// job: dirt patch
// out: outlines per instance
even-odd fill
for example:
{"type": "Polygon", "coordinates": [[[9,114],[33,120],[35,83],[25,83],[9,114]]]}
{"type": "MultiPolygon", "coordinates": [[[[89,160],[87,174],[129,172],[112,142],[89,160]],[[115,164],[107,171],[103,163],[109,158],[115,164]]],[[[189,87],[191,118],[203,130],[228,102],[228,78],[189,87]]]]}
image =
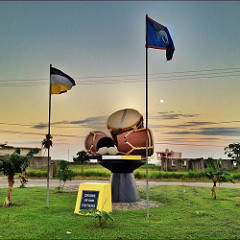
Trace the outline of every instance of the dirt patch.
{"type": "MultiPolygon", "coordinates": [[[[144,199],[141,200],[136,202],[125,202],[113,203],[112,206],[113,210],[123,210],[140,209],[145,209],[147,208],[147,204],[146,200],[142,200],[144,199]]],[[[149,201],[149,207],[151,208],[155,208],[163,205],[162,203],[154,201],[149,201]]]]}
{"type": "MultiPolygon", "coordinates": [[[[126,202],[112,203],[112,209],[115,210],[123,210],[140,209],[146,209],[147,207],[147,205],[146,200],[141,199],[140,201],[134,202],[126,202]]],[[[163,205],[162,203],[155,201],[149,201],[149,207],[151,208],[155,208],[163,205]]],[[[78,186],[77,186],[71,185],[73,186],[65,186],[64,190],[67,191],[76,191],[78,190],[78,186]]]]}
{"type": "MultiPolygon", "coordinates": [[[[70,186],[65,186],[64,189],[65,193],[67,191],[78,191],[79,187],[78,185],[68,185],[70,186]]],[[[51,187],[51,189],[56,189],[56,187],[51,187]]]]}

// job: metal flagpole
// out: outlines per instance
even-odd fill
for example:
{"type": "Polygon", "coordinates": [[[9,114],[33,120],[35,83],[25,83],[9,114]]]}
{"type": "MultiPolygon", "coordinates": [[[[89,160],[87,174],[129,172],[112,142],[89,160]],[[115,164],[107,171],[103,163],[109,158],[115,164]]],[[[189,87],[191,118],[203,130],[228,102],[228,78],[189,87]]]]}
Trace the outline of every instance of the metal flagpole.
{"type": "MultiPolygon", "coordinates": [[[[49,182],[50,166],[50,128],[51,112],[51,71],[50,73],[50,77],[49,94],[49,114],[48,131],[47,139],[48,155],[48,159],[47,176],[47,198],[46,207],[49,208],[49,182]]],[[[50,64],[50,72],[51,70],[52,64],[50,64]]]]}
{"type": "Polygon", "coordinates": [[[147,45],[148,41],[148,36],[147,21],[147,17],[148,15],[146,13],[146,22],[145,20],[146,28],[146,192],[147,210],[147,217],[149,217],[149,191],[148,174],[148,49],[147,45]]]}

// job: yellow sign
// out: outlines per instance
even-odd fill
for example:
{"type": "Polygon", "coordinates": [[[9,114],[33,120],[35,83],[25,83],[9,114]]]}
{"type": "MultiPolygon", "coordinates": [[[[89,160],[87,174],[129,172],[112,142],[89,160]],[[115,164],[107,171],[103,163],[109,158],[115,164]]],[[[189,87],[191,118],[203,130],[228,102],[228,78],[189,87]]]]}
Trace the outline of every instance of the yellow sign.
{"type": "Polygon", "coordinates": [[[109,183],[97,183],[99,184],[91,183],[83,183],[79,185],[79,187],[78,194],[74,213],[81,215],[81,210],[86,209],[98,209],[99,211],[112,212],[112,207],[111,188],[111,184],[109,183]]]}

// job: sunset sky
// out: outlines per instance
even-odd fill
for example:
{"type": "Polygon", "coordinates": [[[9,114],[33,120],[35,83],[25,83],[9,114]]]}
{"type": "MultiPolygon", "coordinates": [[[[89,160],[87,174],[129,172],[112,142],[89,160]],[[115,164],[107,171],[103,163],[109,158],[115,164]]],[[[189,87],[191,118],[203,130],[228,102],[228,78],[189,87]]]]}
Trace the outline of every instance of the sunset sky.
{"type": "Polygon", "coordinates": [[[52,158],[70,160],[79,151],[84,150],[84,138],[91,130],[100,130],[109,134],[106,125],[107,116],[120,109],[127,108],[135,108],[145,116],[145,15],[166,26],[171,34],[176,49],[172,61],[166,61],[164,50],[149,49],[149,126],[153,133],[156,151],[171,150],[182,153],[183,157],[224,157],[224,147],[231,143],[240,141],[240,34],[238,27],[240,20],[240,1],[167,1],[117,1],[113,2],[103,1],[58,1],[36,1],[4,2],[0,1],[0,104],[1,108],[0,127],[0,142],[18,147],[41,147],[41,142],[47,132],[48,115],[49,69],[50,64],[71,76],[76,82],[76,86],[66,93],[52,96],[52,120],[51,131],[53,138],[52,158]]]}

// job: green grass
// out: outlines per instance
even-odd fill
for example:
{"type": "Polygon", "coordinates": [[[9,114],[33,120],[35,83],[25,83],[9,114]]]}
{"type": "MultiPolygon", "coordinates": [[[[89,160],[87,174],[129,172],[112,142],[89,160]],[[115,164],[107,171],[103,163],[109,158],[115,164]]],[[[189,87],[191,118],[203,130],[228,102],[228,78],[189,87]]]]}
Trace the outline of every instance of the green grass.
{"type": "MultiPolygon", "coordinates": [[[[8,208],[0,208],[0,239],[109,239],[239,239],[240,231],[240,196],[239,189],[230,189],[217,187],[217,201],[211,200],[211,188],[207,187],[165,186],[159,186],[150,189],[150,200],[160,201],[162,206],[150,210],[150,217],[146,218],[146,209],[138,210],[114,210],[111,214],[115,221],[109,222],[102,228],[97,228],[97,220],[89,216],[81,216],[73,214],[77,196],[77,192],[70,192],[59,194],[55,194],[51,189],[50,194],[49,210],[46,207],[46,189],[42,188],[13,188],[13,199],[16,205],[8,208]],[[67,230],[72,234],[66,234],[67,230]]],[[[4,201],[7,189],[0,189],[0,201],[4,201]]],[[[145,199],[145,193],[143,189],[140,194],[145,199]]]]}
{"type": "MultiPolygon", "coordinates": [[[[153,164],[149,164],[149,179],[158,180],[165,180],[170,181],[168,180],[179,181],[210,181],[206,176],[206,171],[182,171],[184,172],[179,171],[175,172],[169,171],[167,172],[159,170],[159,167],[153,164]]],[[[96,179],[101,180],[107,179],[111,176],[111,172],[107,169],[98,164],[94,165],[82,164],[84,165],[69,165],[69,169],[71,169],[75,174],[74,179],[84,179],[82,178],[91,179],[96,179]]],[[[27,177],[36,178],[46,178],[47,174],[47,170],[35,169],[27,169],[27,177]]],[[[134,175],[136,179],[144,179],[146,176],[146,166],[144,165],[134,171],[134,175]]],[[[234,181],[240,181],[240,172],[235,170],[230,171],[231,176],[234,181]]]]}

